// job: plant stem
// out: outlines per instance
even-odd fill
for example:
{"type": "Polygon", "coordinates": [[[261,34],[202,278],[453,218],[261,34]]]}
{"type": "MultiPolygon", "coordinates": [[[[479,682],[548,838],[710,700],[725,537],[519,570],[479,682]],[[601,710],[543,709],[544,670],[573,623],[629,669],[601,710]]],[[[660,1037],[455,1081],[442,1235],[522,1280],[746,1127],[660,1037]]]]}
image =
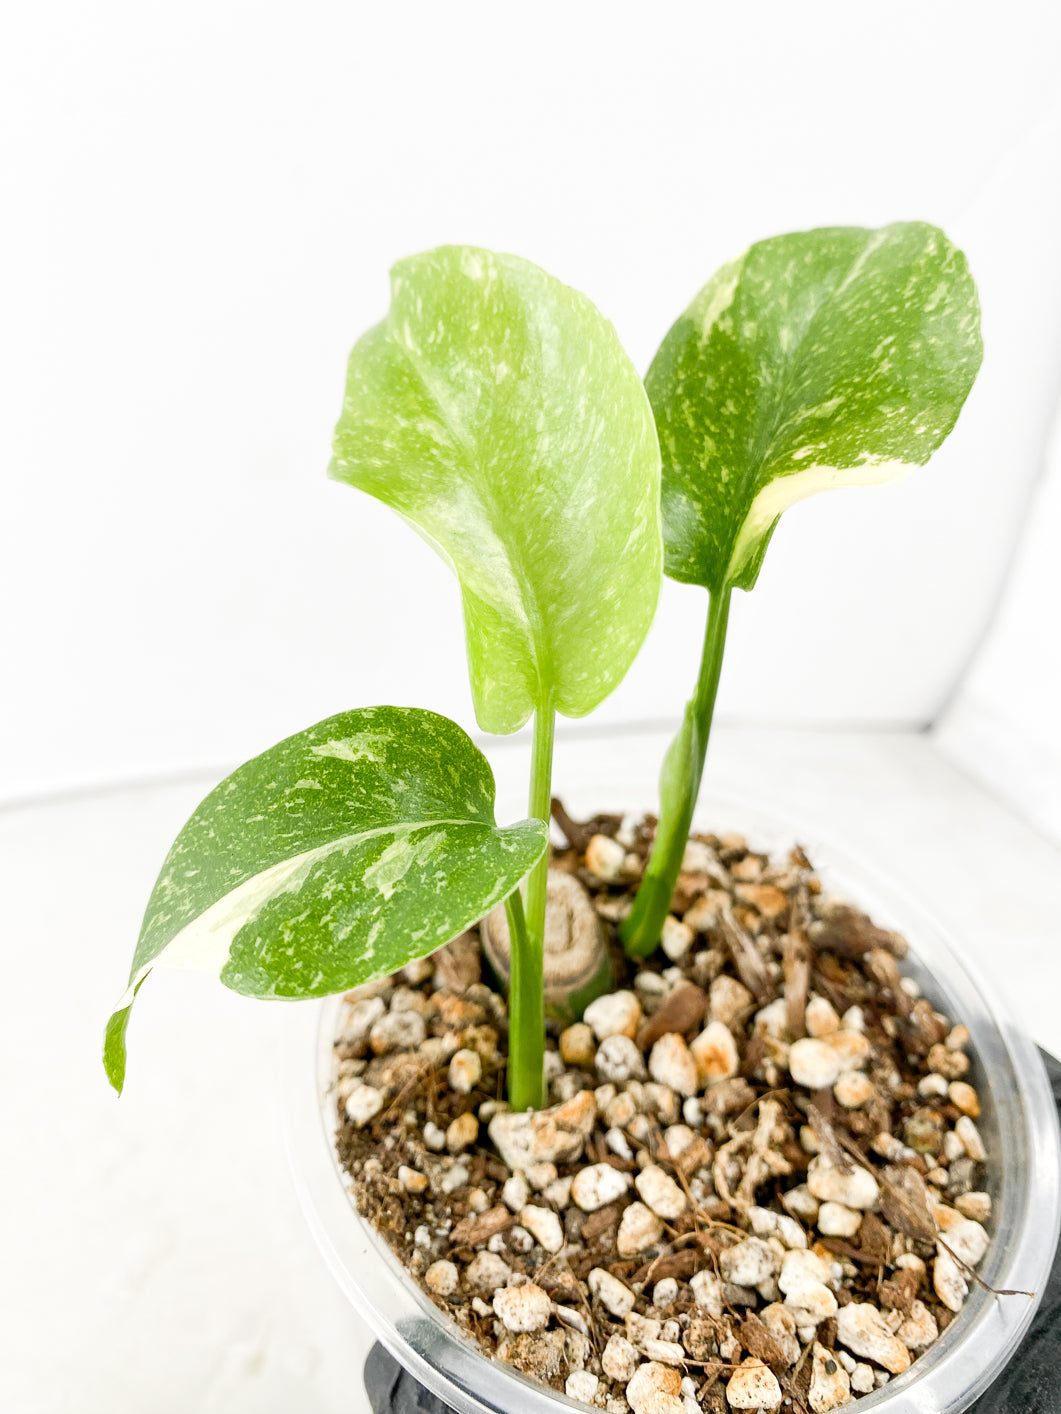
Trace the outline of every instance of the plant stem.
{"type": "MultiPolygon", "coordinates": [[[[544,999],[543,954],[549,856],[547,851],[527,876],[526,920],[518,890],[507,902],[510,936],[510,965],[509,1098],[514,1111],[543,1107],[546,1096],[544,1078],[544,999]]],[[[535,713],[528,815],[549,822],[555,715],[548,701],[535,713]]]]}
{"type": "Polygon", "coordinates": [[[660,818],[653,847],[632,911],[620,930],[628,955],[646,958],[659,942],[663,922],[668,915],[701,784],[725,645],[731,590],[727,585],[722,591],[711,593],[699,674],[694,695],[686,707],[682,727],[668,750],[660,777],[660,818]]]}

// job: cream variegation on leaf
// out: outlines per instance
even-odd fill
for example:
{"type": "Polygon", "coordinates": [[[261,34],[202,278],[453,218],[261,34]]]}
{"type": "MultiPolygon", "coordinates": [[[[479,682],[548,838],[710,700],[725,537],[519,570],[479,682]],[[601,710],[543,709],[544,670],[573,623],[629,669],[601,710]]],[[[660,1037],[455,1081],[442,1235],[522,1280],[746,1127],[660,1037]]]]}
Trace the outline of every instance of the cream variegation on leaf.
{"type": "Polygon", "coordinates": [[[442,945],[508,896],[547,847],[547,826],[535,819],[498,829],[494,819],[494,780],[487,761],[462,730],[448,719],[418,708],[376,707],[342,713],[276,745],[229,776],[199,806],[174,842],[148,904],[127,987],[107,1026],[104,1057],[109,1078],[120,1091],[125,1077],[125,1035],[132,1001],[154,967],[192,968],[209,972],[238,992],[259,998],[321,997],[382,976],[442,945]]]}

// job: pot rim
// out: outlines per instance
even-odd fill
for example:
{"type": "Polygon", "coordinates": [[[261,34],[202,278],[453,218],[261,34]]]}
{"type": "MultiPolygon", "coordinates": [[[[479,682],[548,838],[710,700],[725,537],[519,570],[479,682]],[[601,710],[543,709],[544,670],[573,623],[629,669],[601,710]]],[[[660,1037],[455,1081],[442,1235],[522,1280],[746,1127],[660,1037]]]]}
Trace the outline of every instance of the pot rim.
{"type": "MultiPolygon", "coordinates": [[[[1016,1350],[1038,1307],[1052,1264],[1061,1214],[1061,1145],[1051,1087],[1035,1044],[1019,1031],[987,984],[959,953],[931,912],[866,864],[825,842],[808,846],[815,870],[829,889],[862,906],[879,925],[898,929],[911,943],[902,969],[920,982],[927,997],[971,1029],[972,1079],[984,1105],[979,1125],[991,1152],[1007,1156],[1000,1172],[988,1175],[993,1204],[990,1245],[977,1275],[994,1288],[1036,1293],[999,1298],[975,1284],[954,1324],[900,1376],[857,1401],[864,1410],[902,1414],[961,1414],[989,1385],[1016,1350]]],[[[354,1207],[350,1182],[335,1157],[332,1046],[340,996],[301,1009],[285,1050],[281,1084],[288,1154],[301,1204],[314,1237],[337,1281],[380,1342],[426,1387],[461,1414],[507,1414],[518,1402],[521,1414],[549,1414],[587,1407],[482,1354],[454,1322],[427,1297],[380,1236],[354,1207]],[[315,1068],[306,1065],[307,1054],[316,1054],[315,1068]]],[[[807,834],[752,802],[713,794],[697,813],[694,826],[705,830],[707,815],[723,830],[738,830],[774,854],[807,834]]]]}

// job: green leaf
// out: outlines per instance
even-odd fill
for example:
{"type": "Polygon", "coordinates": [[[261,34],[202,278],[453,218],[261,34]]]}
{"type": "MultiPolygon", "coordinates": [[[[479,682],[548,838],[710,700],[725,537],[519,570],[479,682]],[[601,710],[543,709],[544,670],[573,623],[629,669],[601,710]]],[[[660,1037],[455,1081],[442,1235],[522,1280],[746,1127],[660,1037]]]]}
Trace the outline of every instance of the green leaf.
{"type": "Polygon", "coordinates": [[[183,828],[167,858],[149,901],[126,990],[108,1024],[103,1057],[109,1078],[120,1092],[125,1072],[125,1031],[133,998],[154,965],[210,971],[236,992],[262,998],[321,997],[381,976],[441,946],[510,894],[547,846],[547,825],[533,819],[499,830],[494,821],[495,784],[487,761],[461,729],[444,717],[419,709],[379,707],[342,713],[288,739],[242,766],[209,794],[183,828]]]}
{"type": "Polygon", "coordinates": [[[928,460],[951,430],[978,371],[982,354],[977,293],[963,254],[934,226],[904,222],[876,230],[832,227],[759,242],[718,272],[667,334],[646,379],[661,443],[666,571],[673,578],[719,591],[726,585],[752,589],[777,518],[790,504],[823,489],[893,480],[928,460]]]}
{"type": "Polygon", "coordinates": [[[453,568],[461,585],[472,690],[479,724],[493,733],[513,732],[546,703],[567,716],[584,716],[617,686],[636,655],[655,612],[661,569],[658,448],[648,397],[612,326],[587,299],[524,260],[469,247],[446,247],[399,262],[392,271],[390,314],[358,342],[350,356],[343,412],[336,430],[331,475],[377,497],[405,517],[453,568]]]}

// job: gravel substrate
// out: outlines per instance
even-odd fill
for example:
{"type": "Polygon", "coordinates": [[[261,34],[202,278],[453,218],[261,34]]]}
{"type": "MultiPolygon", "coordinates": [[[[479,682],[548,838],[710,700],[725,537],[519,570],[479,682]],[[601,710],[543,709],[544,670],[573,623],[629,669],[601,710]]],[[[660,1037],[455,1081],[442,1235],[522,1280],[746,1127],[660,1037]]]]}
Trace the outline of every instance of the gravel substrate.
{"type": "Polygon", "coordinates": [[[702,1410],[832,1410],[900,1375],[959,1313],[987,1246],[990,1211],[965,1028],[936,1011],[900,969],[906,942],[841,901],[827,897],[802,851],[774,863],[734,835],[691,839],[659,953],[636,968],[613,940],[643,867],[654,822],[601,817],[583,827],[564,817],[571,848],[556,852],[552,865],[582,880],[611,939],[616,986],[548,1044],[549,1110],[512,1116],[502,1101],[507,1017],[504,999],[483,980],[478,935],[469,932],[433,956],[346,997],[335,1047],[339,1158],[353,1179],[357,1202],[429,1295],[485,1352],[592,1406],[623,1414],[694,1414],[702,1410]]]}

